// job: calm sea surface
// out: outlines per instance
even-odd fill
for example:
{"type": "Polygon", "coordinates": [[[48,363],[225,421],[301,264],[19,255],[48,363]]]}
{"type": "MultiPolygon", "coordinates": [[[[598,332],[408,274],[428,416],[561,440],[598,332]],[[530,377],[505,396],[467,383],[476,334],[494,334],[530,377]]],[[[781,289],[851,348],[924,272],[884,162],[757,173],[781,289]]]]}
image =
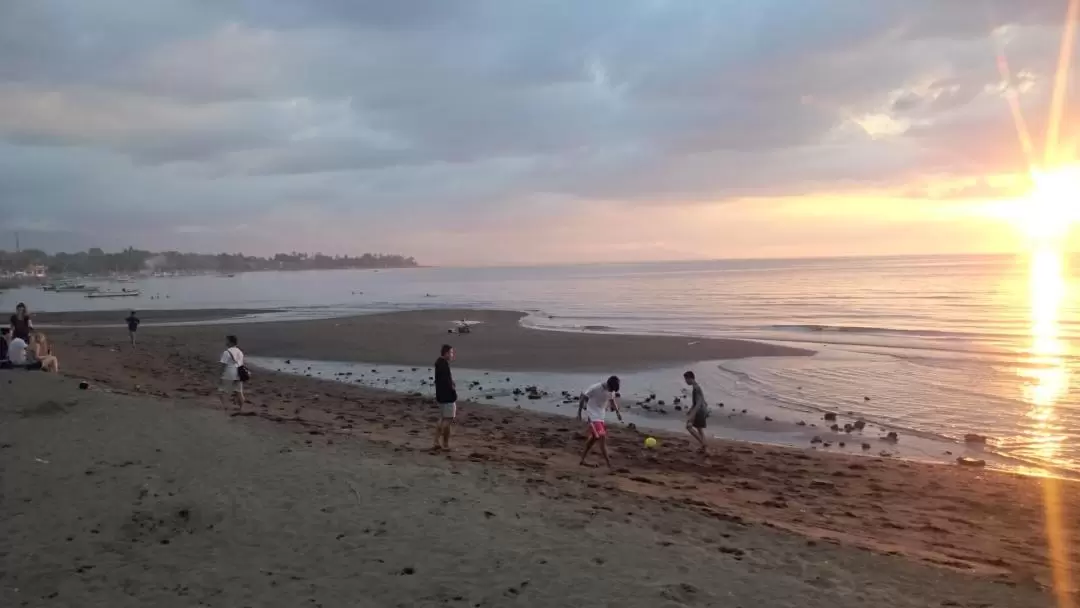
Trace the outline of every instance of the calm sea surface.
{"type": "Polygon", "coordinates": [[[1071,346],[1080,336],[1075,259],[1046,250],[1027,255],[766,261],[729,261],[520,268],[254,273],[234,277],[153,278],[122,286],[142,289],[142,297],[122,300],[98,300],[26,289],[0,293],[0,308],[11,309],[20,300],[39,311],[139,308],[283,307],[296,317],[426,307],[504,308],[530,311],[526,323],[542,328],[749,338],[795,343],[821,351],[816,357],[719,362],[716,381],[729,383],[728,389],[795,411],[842,410],[921,435],[955,438],[974,432],[993,437],[997,450],[1031,465],[1080,470],[1080,383],[1071,381],[1078,364],[1071,346]]]}

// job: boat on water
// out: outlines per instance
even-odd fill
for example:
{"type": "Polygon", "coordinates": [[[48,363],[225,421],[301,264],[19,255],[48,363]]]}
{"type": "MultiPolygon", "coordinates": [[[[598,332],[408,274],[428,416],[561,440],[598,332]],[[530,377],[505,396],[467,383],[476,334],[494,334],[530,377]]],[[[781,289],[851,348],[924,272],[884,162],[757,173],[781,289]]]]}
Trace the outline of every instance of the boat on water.
{"type": "Polygon", "coordinates": [[[140,290],[125,290],[119,291],[96,291],[85,294],[87,298],[110,298],[133,297],[141,296],[140,290]]]}
{"type": "Polygon", "coordinates": [[[70,283],[72,284],[67,284],[55,286],[51,291],[59,292],[85,292],[90,293],[99,291],[101,287],[91,286],[80,283],[70,283]]]}

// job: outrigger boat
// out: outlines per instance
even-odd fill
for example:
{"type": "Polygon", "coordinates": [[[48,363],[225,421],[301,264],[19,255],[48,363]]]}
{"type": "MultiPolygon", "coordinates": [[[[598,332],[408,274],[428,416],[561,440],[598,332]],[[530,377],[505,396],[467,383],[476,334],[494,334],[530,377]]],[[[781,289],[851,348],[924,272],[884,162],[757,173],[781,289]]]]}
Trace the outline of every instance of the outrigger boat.
{"type": "Polygon", "coordinates": [[[138,290],[123,290],[118,292],[112,291],[98,291],[87,293],[86,298],[109,298],[132,297],[137,297],[142,293],[138,290]]]}

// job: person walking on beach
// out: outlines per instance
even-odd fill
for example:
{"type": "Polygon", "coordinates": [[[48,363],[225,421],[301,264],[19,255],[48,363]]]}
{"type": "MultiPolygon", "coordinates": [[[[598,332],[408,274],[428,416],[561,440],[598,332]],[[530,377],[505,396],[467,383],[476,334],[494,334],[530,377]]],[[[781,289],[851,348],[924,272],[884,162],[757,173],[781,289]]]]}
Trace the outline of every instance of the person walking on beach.
{"type": "Polygon", "coordinates": [[[586,412],[588,424],[588,438],[579,464],[585,466],[587,458],[595,444],[599,443],[601,453],[609,469],[612,467],[607,448],[607,436],[605,420],[608,407],[616,412],[618,419],[622,422],[622,417],[615,396],[620,389],[620,379],[616,376],[612,376],[604,382],[598,383],[588,388],[580,397],[579,402],[578,418],[580,421],[582,410],[586,412]]]}
{"type": "Polygon", "coordinates": [[[699,444],[701,453],[707,453],[706,440],[704,431],[708,414],[708,408],[703,391],[697,381],[693,371],[686,371],[683,375],[685,383],[691,387],[691,406],[687,414],[686,427],[688,432],[699,444]]]}
{"type": "Polygon", "coordinates": [[[29,343],[30,339],[30,334],[33,330],[31,317],[24,303],[19,303],[16,307],[16,311],[10,318],[10,328],[13,339],[22,339],[25,343],[29,343]]]}
{"type": "Polygon", "coordinates": [[[130,343],[133,348],[136,344],[136,333],[141,320],[136,315],[136,311],[131,311],[129,316],[125,320],[129,333],[130,343]]]}
{"type": "Polygon", "coordinates": [[[450,434],[451,426],[455,420],[457,408],[456,403],[457,399],[456,386],[453,379],[450,364],[454,359],[456,354],[454,348],[448,344],[444,344],[441,348],[440,355],[434,366],[434,379],[437,403],[440,411],[439,421],[436,429],[433,450],[450,449],[450,434]]]}
{"type": "Polygon", "coordinates": [[[223,407],[228,408],[230,399],[240,412],[245,402],[242,383],[239,370],[244,364],[244,354],[238,346],[238,338],[234,335],[228,335],[226,339],[226,349],[220,357],[221,373],[218,392],[223,407]]]}

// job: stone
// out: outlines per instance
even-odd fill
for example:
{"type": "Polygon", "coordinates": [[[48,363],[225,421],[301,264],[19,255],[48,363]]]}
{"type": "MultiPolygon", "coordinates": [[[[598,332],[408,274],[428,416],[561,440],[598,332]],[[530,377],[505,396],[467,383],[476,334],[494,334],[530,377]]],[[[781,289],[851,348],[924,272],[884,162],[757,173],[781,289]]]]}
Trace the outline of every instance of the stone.
{"type": "Polygon", "coordinates": [[[965,443],[983,445],[987,444],[988,438],[984,436],[972,433],[969,433],[964,436],[965,443]]]}
{"type": "Polygon", "coordinates": [[[956,461],[958,465],[962,466],[971,467],[986,467],[986,461],[981,459],[976,459],[968,457],[958,457],[956,461]]]}
{"type": "Polygon", "coordinates": [[[798,426],[806,426],[807,423],[804,421],[799,421],[795,424],[798,426]]]}
{"type": "Polygon", "coordinates": [[[770,417],[766,416],[764,419],[765,422],[771,422],[774,420],[770,417]]]}
{"type": "Polygon", "coordinates": [[[683,409],[681,405],[675,405],[674,407],[675,411],[682,411],[682,409],[683,409]]]}
{"type": "Polygon", "coordinates": [[[895,431],[889,431],[886,436],[882,438],[885,441],[894,443],[898,442],[899,436],[895,431]]]}
{"type": "Polygon", "coordinates": [[[864,396],[864,401],[868,402],[872,399],[868,396],[864,396]]]}
{"type": "Polygon", "coordinates": [[[810,444],[818,444],[823,443],[823,439],[819,436],[814,436],[811,440],[810,444]]]}
{"type": "Polygon", "coordinates": [[[836,421],[837,419],[837,414],[832,412],[829,412],[824,414],[823,419],[826,421],[836,421]]]}
{"type": "Polygon", "coordinates": [[[839,432],[840,428],[837,424],[834,424],[830,426],[830,430],[834,432],[839,432]]]}
{"type": "Polygon", "coordinates": [[[90,386],[88,382],[83,381],[79,383],[78,388],[81,390],[88,390],[90,386]]]}
{"type": "Polygon", "coordinates": [[[856,430],[860,431],[864,429],[866,425],[865,421],[861,419],[854,421],[853,427],[855,431],[856,430]]]}
{"type": "Polygon", "coordinates": [[[871,449],[871,445],[868,443],[863,442],[861,445],[862,450],[867,451],[871,449]]]}

